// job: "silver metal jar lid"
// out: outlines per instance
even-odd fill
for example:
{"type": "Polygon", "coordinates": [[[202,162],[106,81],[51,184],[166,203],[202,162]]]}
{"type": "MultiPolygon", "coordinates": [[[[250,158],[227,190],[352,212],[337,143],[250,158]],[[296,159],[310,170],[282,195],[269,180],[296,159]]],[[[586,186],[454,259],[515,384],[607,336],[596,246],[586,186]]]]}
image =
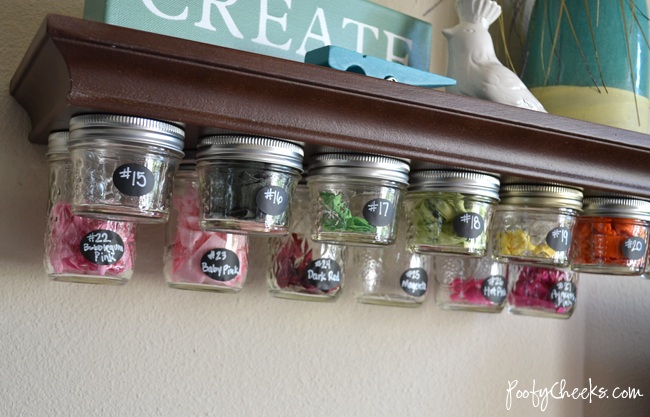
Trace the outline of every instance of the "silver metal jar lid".
{"type": "Polygon", "coordinates": [[[410,167],[408,163],[400,159],[374,154],[339,152],[334,153],[326,153],[313,156],[308,163],[309,176],[320,175],[338,175],[364,177],[393,181],[404,184],[408,184],[410,167]]]}
{"type": "Polygon", "coordinates": [[[70,136],[68,131],[58,131],[56,132],[52,132],[48,137],[48,149],[46,155],[65,154],[69,154],[68,146],[69,136],[70,136]]]}
{"type": "Polygon", "coordinates": [[[590,191],[586,193],[583,205],[583,216],[597,216],[623,218],[632,218],[646,221],[650,221],[650,201],[633,196],[622,194],[590,191]]]}
{"type": "Polygon", "coordinates": [[[73,117],[70,121],[70,147],[93,140],[106,140],[131,144],[155,146],[182,153],[184,146],[184,130],[180,127],[171,123],[150,119],[131,116],[108,114],[87,114],[73,117]]]}
{"type": "Polygon", "coordinates": [[[546,208],[565,208],[580,211],[583,205],[583,192],[580,188],[551,183],[537,182],[532,181],[528,183],[510,183],[506,181],[501,187],[500,195],[502,205],[528,206],[546,208]]]}
{"type": "Polygon", "coordinates": [[[499,200],[500,181],[498,177],[479,172],[465,170],[449,169],[437,169],[433,170],[423,170],[411,172],[410,191],[430,191],[459,193],[475,195],[486,197],[499,200]]]}
{"type": "Polygon", "coordinates": [[[304,151],[302,147],[287,141],[272,138],[256,136],[236,135],[216,135],[202,138],[199,142],[197,156],[197,161],[210,160],[227,160],[250,161],[281,165],[296,169],[302,172],[303,168],[304,151]]]}

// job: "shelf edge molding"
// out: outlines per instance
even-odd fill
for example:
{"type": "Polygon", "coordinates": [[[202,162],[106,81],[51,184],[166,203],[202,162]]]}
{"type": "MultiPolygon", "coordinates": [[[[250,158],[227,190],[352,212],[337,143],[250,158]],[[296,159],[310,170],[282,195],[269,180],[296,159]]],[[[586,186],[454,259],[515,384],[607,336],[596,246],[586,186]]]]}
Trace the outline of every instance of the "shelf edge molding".
{"type": "Polygon", "coordinates": [[[422,161],[604,190],[650,198],[650,135],[518,108],[297,62],[60,15],[47,15],[10,82],[10,92],[29,114],[32,124],[29,141],[44,144],[50,131],[66,129],[71,115],[87,112],[108,112],[182,122],[188,131],[186,147],[195,148],[198,136],[209,128],[302,141],[311,153],[324,146],[390,155],[422,161]]]}

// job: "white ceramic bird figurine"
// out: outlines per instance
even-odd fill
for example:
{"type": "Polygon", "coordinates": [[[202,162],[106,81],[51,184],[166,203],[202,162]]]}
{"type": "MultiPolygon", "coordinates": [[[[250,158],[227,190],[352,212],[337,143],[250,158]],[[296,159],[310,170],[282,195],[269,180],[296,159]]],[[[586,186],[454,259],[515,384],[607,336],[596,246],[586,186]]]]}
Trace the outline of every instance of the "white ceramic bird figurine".
{"type": "Polygon", "coordinates": [[[496,56],[492,39],[488,31],[489,26],[501,15],[501,7],[493,0],[456,0],[456,10],[461,22],[451,29],[446,29],[442,31],[448,41],[448,67],[447,76],[456,80],[458,84],[445,88],[449,92],[485,99],[496,102],[543,112],[546,112],[542,105],[532,94],[516,74],[501,64],[496,56]]]}

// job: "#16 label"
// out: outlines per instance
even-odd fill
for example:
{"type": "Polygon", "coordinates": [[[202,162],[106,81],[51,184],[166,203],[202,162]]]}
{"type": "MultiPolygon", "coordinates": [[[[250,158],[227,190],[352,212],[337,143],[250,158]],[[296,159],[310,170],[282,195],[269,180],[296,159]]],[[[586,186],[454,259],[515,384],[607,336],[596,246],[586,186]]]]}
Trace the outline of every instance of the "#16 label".
{"type": "Polygon", "coordinates": [[[426,270],[422,268],[412,268],[405,271],[400,278],[400,287],[409,295],[415,297],[421,297],[426,293],[428,285],[428,276],[426,270]]]}
{"type": "Polygon", "coordinates": [[[113,172],[113,182],[116,188],[123,194],[130,196],[143,196],[151,192],[154,187],[154,175],[148,168],[140,164],[133,163],[129,163],[120,166],[113,172]]]}
{"type": "Polygon", "coordinates": [[[484,220],[482,216],[476,213],[470,212],[466,212],[455,217],[453,223],[454,231],[457,236],[465,238],[472,239],[479,237],[483,233],[484,227],[484,220]]]}
{"type": "Polygon", "coordinates": [[[325,258],[321,258],[312,261],[308,266],[306,273],[307,273],[307,281],[312,285],[323,291],[329,291],[341,285],[342,273],[340,265],[334,260],[325,258]]]}
{"type": "Polygon", "coordinates": [[[275,186],[265,186],[256,194],[256,202],[258,209],[267,214],[273,216],[282,214],[287,210],[289,203],[289,197],[287,192],[283,188],[275,186]]]}
{"type": "Polygon", "coordinates": [[[386,199],[378,198],[368,201],[363,208],[363,217],[372,225],[378,227],[386,226],[392,223],[395,215],[395,207],[393,203],[386,199]]]}
{"type": "Polygon", "coordinates": [[[116,263],[123,257],[125,248],[123,241],[119,234],[109,230],[98,229],[90,232],[83,237],[80,243],[80,250],[85,259],[97,265],[111,265],[116,263]]]}
{"type": "Polygon", "coordinates": [[[235,279],[239,275],[240,269],[240,261],[236,253],[228,249],[218,248],[206,252],[201,259],[201,269],[203,273],[213,280],[224,282],[235,279]]]}
{"type": "Polygon", "coordinates": [[[493,275],[488,277],[484,280],[481,285],[481,292],[486,299],[496,304],[501,304],[505,299],[507,295],[507,282],[505,277],[497,275],[493,275]]]}

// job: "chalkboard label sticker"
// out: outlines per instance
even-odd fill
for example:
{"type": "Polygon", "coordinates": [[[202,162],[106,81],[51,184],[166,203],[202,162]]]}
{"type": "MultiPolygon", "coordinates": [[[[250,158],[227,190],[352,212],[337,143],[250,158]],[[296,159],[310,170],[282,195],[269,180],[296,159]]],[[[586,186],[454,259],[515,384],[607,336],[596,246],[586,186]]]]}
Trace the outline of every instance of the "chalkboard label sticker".
{"type": "Polygon", "coordinates": [[[236,253],[230,250],[222,248],[218,248],[207,251],[201,258],[201,269],[204,274],[210,278],[217,281],[224,282],[230,281],[236,278],[240,272],[240,261],[236,253]]]}
{"type": "Polygon", "coordinates": [[[572,240],[571,232],[568,228],[564,227],[557,227],[548,232],[546,238],[546,242],[553,250],[558,251],[567,251],[571,244],[571,238],[572,240]]]}
{"type": "Polygon", "coordinates": [[[454,231],[457,236],[469,239],[473,239],[478,237],[484,232],[484,220],[482,216],[476,213],[470,212],[466,212],[455,217],[453,223],[454,231]]]}
{"type": "Polygon", "coordinates": [[[395,205],[387,199],[378,198],[368,201],[363,208],[363,217],[372,225],[378,227],[388,226],[393,222],[395,215],[395,205]]]}
{"type": "Polygon", "coordinates": [[[87,234],[81,239],[80,246],[80,252],[89,262],[103,266],[115,264],[121,259],[125,251],[123,240],[119,234],[109,230],[98,229],[94,230],[87,234]]]}
{"type": "Polygon", "coordinates": [[[258,209],[267,214],[272,216],[283,214],[287,209],[289,205],[289,195],[283,188],[275,186],[266,186],[259,190],[256,196],[256,202],[258,209]]]}
{"type": "Polygon", "coordinates": [[[505,277],[498,275],[492,275],[483,280],[481,287],[481,292],[486,299],[496,304],[500,304],[503,303],[507,295],[507,281],[505,277]]]}
{"type": "Polygon", "coordinates": [[[400,286],[404,292],[413,297],[420,297],[426,294],[428,286],[428,276],[426,270],[422,268],[412,268],[405,271],[400,278],[400,286]]]}
{"type": "Polygon", "coordinates": [[[645,240],[639,237],[630,237],[623,242],[621,249],[622,253],[624,257],[630,260],[638,260],[643,258],[646,254],[646,245],[645,240]]]}
{"type": "Polygon", "coordinates": [[[306,271],[306,279],[309,284],[325,292],[329,291],[340,286],[342,278],[342,271],[340,265],[335,260],[326,258],[319,258],[310,262],[306,271]]]}
{"type": "Polygon", "coordinates": [[[143,196],[150,193],[154,187],[154,175],[148,168],[142,165],[134,163],[120,165],[113,173],[113,182],[118,190],[123,194],[130,196],[143,196]]]}
{"type": "Polygon", "coordinates": [[[550,295],[550,299],[554,304],[558,308],[570,308],[575,305],[576,301],[577,289],[575,284],[571,282],[566,281],[562,281],[557,283],[551,288],[550,295]]]}

